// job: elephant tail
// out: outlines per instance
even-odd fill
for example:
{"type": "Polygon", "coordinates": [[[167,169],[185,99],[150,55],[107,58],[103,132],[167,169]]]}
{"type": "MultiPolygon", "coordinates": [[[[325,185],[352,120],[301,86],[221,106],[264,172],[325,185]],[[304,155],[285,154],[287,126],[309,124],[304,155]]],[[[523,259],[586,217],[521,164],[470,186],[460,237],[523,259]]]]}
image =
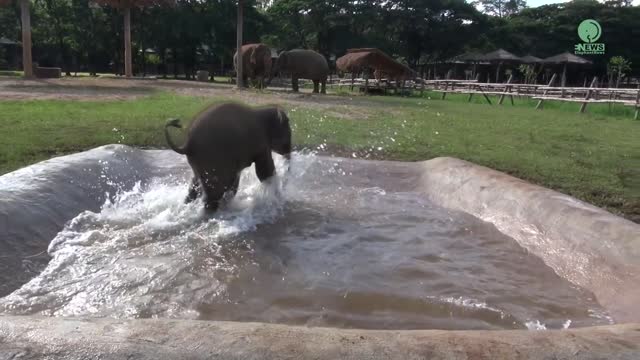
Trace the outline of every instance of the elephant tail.
{"type": "Polygon", "coordinates": [[[182,128],[182,125],[180,124],[180,120],[176,118],[177,119],[169,119],[165,125],[164,131],[167,142],[170,148],[176,152],[180,154],[185,155],[186,153],[186,146],[184,145],[181,147],[175,144],[170,135],[168,131],[169,127],[182,128]]]}

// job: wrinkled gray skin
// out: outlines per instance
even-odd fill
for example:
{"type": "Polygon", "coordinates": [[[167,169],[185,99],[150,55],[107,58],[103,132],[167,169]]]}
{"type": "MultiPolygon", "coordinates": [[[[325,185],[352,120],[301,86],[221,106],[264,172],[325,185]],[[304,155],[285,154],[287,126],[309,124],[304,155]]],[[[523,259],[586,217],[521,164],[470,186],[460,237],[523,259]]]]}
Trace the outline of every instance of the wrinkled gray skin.
{"type": "MultiPolygon", "coordinates": [[[[243,84],[246,88],[248,85],[248,78],[256,82],[259,89],[266,88],[265,79],[270,80],[270,75],[272,72],[272,66],[271,51],[269,47],[263,44],[258,43],[256,44],[248,44],[242,46],[243,67],[243,84]]],[[[233,58],[234,68],[237,73],[237,51],[236,51],[233,58]]]]}
{"type": "Polygon", "coordinates": [[[189,203],[205,193],[205,208],[210,211],[217,211],[224,194],[228,192],[231,196],[235,195],[238,187],[241,171],[253,163],[259,180],[264,181],[275,175],[275,168],[272,156],[272,151],[282,155],[289,161],[291,150],[291,131],[287,115],[280,109],[273,107],[254,109],[238,104],[229,103],[208,108],[195,117],[189,128],[185,143],[181,146],[175,145],[168,131],[169,127],[182,128],[178,119],[169,120],[165,126],[165,134],[168,145],[175,151],[186,156],[194,174],[185,203],[189,203]]]}
{"type": "Polygon", "coordinates": [[[288,51],[283,51],[279,56],[274,66],[273,74],[283,73],[291,75],[293,91],[295,92],[299,91],[298,79],[309,79],[313,81],[314,85],[313,93],[318,93],[320,83],[321,85],[321,93],[326,94],[326,83],[329,72],[329,66],[324,56],[312,50],[295,49],[288,51]]]}

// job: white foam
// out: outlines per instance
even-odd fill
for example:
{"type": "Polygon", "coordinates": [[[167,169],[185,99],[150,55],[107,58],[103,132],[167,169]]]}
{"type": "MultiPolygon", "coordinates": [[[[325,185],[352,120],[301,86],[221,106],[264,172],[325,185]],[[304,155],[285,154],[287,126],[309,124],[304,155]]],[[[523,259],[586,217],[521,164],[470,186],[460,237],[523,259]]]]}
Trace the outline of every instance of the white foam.
{"type": "Polygon", "coordinates": [[[455,305],[461,307],[469,309],[485,310],[498,313],[503,318],[505,317],[505,313],[501,310],[497,308],[490,306],[486,303],[475,299],[459,297],[436,297],[428,296],[427,298],[435,300],[439,302],[443,302],[455,305]]]}
{"type": "Polygon", "coordinates": [[[547,330],[546,325],[538,320],[533,320],[525,322],[525,326],[528,328],[526,329],[538,331],[541,330],[547,330]]]}

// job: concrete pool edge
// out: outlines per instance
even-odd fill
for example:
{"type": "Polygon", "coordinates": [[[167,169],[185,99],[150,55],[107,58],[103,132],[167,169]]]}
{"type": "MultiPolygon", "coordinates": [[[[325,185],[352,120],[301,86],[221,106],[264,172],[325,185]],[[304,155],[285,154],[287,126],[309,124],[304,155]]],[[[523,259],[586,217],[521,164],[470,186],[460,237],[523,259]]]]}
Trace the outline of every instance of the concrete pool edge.
{"type": "Polygon", "coordinates": [[[637,285],[640,280],[640,225],[614,215],[604,210],[553,190],[541,187],[492,169],[454,158],[441,157],[421,162],[421,177],[417,189],[427,195],[434,203],[447,208],[463,211],[493,224],[498,230],[514,239],[522,246],[539,257],[559,275],[576,284],[594,293],[601,305],[608,309],[617,322],[640,322],[640,289],[637,285]]]}
{"type": "MultiPolygon", "coordinates": [[[[640,312],[634,311],[640,302],[640,292],[637,288],[640,250],[640,226],[588,204],[551,190],[540,187],[491,169],[453,158],[436,158],[425,162],[399,163],[412,175],[410,183],[437,204],[450,209],[463,211],[493,224],[499,230],[542,259],[560,275],[594,293],[601,304],[613,314],[619,325],[548,331],[508,330],[499,331],[383,330],[352,330],[251,323],[183,320],[127,320],[72,318],[48,318],[37,316],[0,316],[0,358],[48,358],[78,359],[90,357],[155,359],[190,358],[256,359],[295,358],[333,359],[338,358],[385,358],[476,359],[523,358],[640,359],[640,312]]],[[[109,151],[126,148],[118,145],[102,147],[109,151]]],[[[367,161],[382,167],[393,162],[367,161]]]]}
{"type": "Polygon", "coordinates": [[[84,358],[119,359],[129,358],[142,359],[295,359],[305,358],[322,359],[350,358],[355,359],[563,359],[571,358],[588,359],[634,359],[640,357],[640,324],[628,324],[564,330],[535,331],[513,330],[489,331],[395,330],[359,330],[324,328],[312,328],[271,324],[210,321],[157,319],[137,320],[51,318],[34,316],[22,317],[0,316],[0,358],[40,359],[45,358],[78,359],[84,358]]]}

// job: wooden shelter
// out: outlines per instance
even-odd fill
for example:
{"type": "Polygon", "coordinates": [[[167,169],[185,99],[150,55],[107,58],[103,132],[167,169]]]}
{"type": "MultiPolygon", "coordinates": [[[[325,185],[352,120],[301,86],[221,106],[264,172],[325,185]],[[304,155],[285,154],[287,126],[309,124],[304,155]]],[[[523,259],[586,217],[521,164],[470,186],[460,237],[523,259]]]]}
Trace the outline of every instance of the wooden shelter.
{"type": "Polygon", "coordinates": [[[475,64],[484,62],[482,54],[474,52],[468,52],[455,56],[445,62],[455,64],[475,64]]]}
{"type": "Polygon", "coordinates": [[[416,74],[413,70],[399,62],[380,50],[375,48],[360,48],[358,49],[348,49],[346,54],[336,60],[336,66],[338,70],[346,72],[357,73],[370,69],[384,73],[392,77],[402,77],[406,78],[414,76],[416,74]]]}
{"type": "Polygon", "coordinates": [[[482,56],[481,60],[491,63],[497,64],[496,75],[495,82],[499,82],[500,72],[501,68],[504,63],[521,63],[523,59],[503,49],[498,49],[498,50],[485,54],[482,56]]]}
{"type": "Polygon", "coordinates": [[[18,51],[21,47],[21,43],[0,36],[0,48],[5,49],[5,57],[3,58],[0,57],[0,64],[5,62],[9,69],[18,68],[18,51]]]}
{"type": "Polygon", "coordinates": [[[566,87],[566,76],[567,68],[568,64],[582,65],[583,66],[592,64],[592,62],[579,56],[573,54],[569,52],[564,53],[560,54],[543,59],[542,62],[544,64],[562,64],[563,66],[562,78],[561,81],[562,87],[566,87]]]}
{"type": "Polygon", "coordinates": [[[542,63],[543,60],[542,59],[532,55],[527,55],[520,58],[523,63],[528,64],[535,64],[542,63]]]}
{"type": "Polygon", "coordinates": [[[483,60],[483,55],[479,53],[475,52],[468,52],[455,56],[443,62],[448,64],[452,64],[454,73],[456,69],[456,65],[460,64],[473,65],[471,72],[471,77],[476,79],[477,69],[477,65],[485,65],[490,63],[483,60]]]}

